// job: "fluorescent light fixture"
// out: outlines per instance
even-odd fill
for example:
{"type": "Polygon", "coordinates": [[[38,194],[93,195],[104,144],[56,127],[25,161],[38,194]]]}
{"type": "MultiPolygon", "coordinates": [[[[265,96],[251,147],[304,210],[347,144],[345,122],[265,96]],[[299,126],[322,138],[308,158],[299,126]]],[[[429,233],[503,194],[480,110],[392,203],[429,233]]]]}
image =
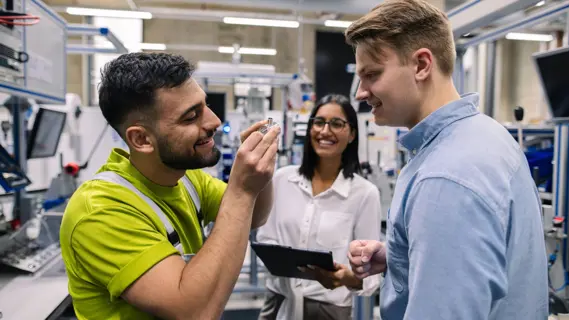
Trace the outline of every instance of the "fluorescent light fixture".
{"type": "MultiPolygon", "coordinates": [[[[238,49],[240,54],[261,55],[276,55],[277,51],[275,49],[255,48],[250,48],[242,47],[238,49]]],[[[234,52],[234,48],[232,47],[223,47],[223,46],[218,48],[218,52],[223,53],[233,54],[234,52]]]]}
{"type": "Polygon", "coordinates": [[[541,1],[539,1],[535,6],[535,7],[539,7],[544,5],[545,3],[545,1],[543,0],[541,1]]]}
{"type": "Polygon", "coordinates": [[[299,28],[299,22],[290,20],[282,20],[260,19],[249,18],[229,17],[224,17],[223,22],[227,24],[247,25],[260,26],[276,27],[295,28],[299,28]]]}
{"type": "Polygon", "coordinates": [[[326,20],[324,24],[328,27],[347,28],[352,24],[352,21],[331,20],[330,20],[326,20]]]}
{"type": "Polygon", "coordinates": [[[506,35],[506,39],[512,40],[516,40],[535,41],[548,42],[553,40],[553,36],[545,34],[541,34],[521,33],[509,33],[506,35]]]}
{"type": "Polygon", "coordinates": [[[68,7],[66,10],[67,13],[71,15],[89,16],[106,17],[124,18],[143,19],[151,19],[153,15],[149,12],[138,11],[126,10],[118,10],[102,9],[88,8],[72,7],[68,7]]]}

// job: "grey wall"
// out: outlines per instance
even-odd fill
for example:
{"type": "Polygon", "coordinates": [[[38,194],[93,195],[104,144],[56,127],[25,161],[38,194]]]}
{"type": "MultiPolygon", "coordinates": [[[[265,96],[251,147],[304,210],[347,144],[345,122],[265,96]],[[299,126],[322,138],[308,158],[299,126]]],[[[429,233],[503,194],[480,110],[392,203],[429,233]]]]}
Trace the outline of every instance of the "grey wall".
{"type": "Polygon", "coordinates": [[[496,78],[495,101],[496,119],[501,122],[514,121],[513,114],[513,108],[517,106],[522,106],[525,110],[524,123],[535,123],[541,121],[549,116],[547,105],[543,96],[538,76],[531,57],[534,53],[546,50],[554,45],[544,43],[528,41],[514,41],[505,39],[498,41],[496,78]]]}

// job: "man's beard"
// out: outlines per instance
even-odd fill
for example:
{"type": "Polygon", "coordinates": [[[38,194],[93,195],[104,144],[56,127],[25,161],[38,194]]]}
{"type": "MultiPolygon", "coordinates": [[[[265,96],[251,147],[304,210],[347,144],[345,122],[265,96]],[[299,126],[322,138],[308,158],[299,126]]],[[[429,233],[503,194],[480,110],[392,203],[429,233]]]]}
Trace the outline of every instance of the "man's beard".
{"type": "Polygon", "coordinates": [[[164,165],[176,170],[191,170],[204,168],[213,166],[217,164],[221,156],[221,152],[214,146],[211,151],[207,156],[203,156],[196,152],[193,156],[182,152],[177,152],[173,150],[179,150],[182,148],[173,148],[166,137],[158,139],[158,149],[160,158],[164,165]]]}

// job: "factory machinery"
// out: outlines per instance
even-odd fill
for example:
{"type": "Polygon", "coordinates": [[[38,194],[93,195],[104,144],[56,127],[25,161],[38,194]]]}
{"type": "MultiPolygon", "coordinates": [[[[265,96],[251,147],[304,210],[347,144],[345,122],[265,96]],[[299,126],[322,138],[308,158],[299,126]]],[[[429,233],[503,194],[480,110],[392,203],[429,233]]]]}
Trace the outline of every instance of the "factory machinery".
{"type": "Polygon", "coordinates": [[[563,72],[568,70],[558,70],[569,58],[569,47],[533,54],[533,60],[553,119],[541,125],[522,125],[525,110],[520,106],[513,108],[516,124],[505,126],[518,142],[526,157],[542,201],[543,224],[547,250],[548,272],[550,291],[550,314],[554,315],[563,314],[569,314],[568,293],[569,276],[567,268],[569,249],[567,245],[567,220],[569,215],[567,197],[569,191],[568,187],[569,125],[569,97],[566,89],[569,83],[563,72]]]}
{"type": "MultiPolygon", "coordinates": [[[[66,54],[123,53],[128,51],[108,28],[68,24],[40,0],[8,0],[0,2],[0,101],[9,113],[9,119],[1,122],[4,135],[4,145],[0,147],[0,185],[5,191],[0,200],[0,319],[59,319],[71,304],[59,246],[59,225],[66,201],[83,178],[91,177],[97,163],[103,162],[110,147],[123,145],[95,108],[78,108],[78,102],[66,93],[66,54]],[[89,114],[89,119],[98,119],[98,127],[91,128],[100,133],[98,141],[86,148],[78,140],[81,113],[89,114]],[[103,36],[113,44],[112,49],[67,44],[68,35],[103,36]],[[57,156],[68,142],[72,147],[63,158],[57,156]]],[[[225,150],[221,168],[213,168],[213,173],[226,180],[230,172],[231,156],[239,129],[254,121],[271,117],[283,127],[279,165],[298,164],[302,150],[302,138],[306,131],[308,113],[314,101],[312,83],[302,74],[277,74],[271,66],[247,65],[239,63],[221,64],[203,62],[195,74],[207,92],[210,85],[231,85],[238,88],[241,108],[226,113],[221,144],[225,150]],[[267,105],[266,87],[280,89],[282,111],[274,111],[267,105]]],[[[544,200],[544,225],[548,241],[552,295],[556,312],[563,313],[567,294],[567,215],[569,124],[569,116],[554,112],[554,126],[543,129],[508,127],[515,139],[521,137],[527,157],[544,200]]],[[[405,153],[396,145],[397,137],[405,131],[399,128],[386,129],[373,125],[369,113],[360,112],[361,158],[364,164],[366,178],[372,180],[387,197],[381,201],[387,207],[390,199],[389,191],[399,171],[406,163],[405,153]]],[[[457,40],[462,35],[485,26],[496,20],[534,5],[536,0],[512,0],[486,1],[474,0],[448,12],[457,40]]],[[[252,307],[241,305],[245,299],[260,298],[265,290],[262,282],[265,269],[251,251],[226,310],[252,307]]],[[[503,26],[457,42],[459,49],[496,39],[511,30],[555,16],[569,9],[569,1],[562,1],[553,6],[545,8],[520,24],[503,26]]],[[[368,297],[354,297],[354,319],[373,319],[375,302],[368,297]]],[[[537,66],[542,58],[562,56],[567,61],[567,53],[557,51],[557,55],[536,56],[537,66]]],[[[460,88],[462,71],[459,54],[456,80],[460,88]]],[[[553,110],[564,109],[555,107],[562,102],[549,100],[553,110]]],[[[81,126],[85,127],[95,121],[85,121],[81,126]]],[[[549,78],[542,73],[542,81],[547,82],[549,78]]]]}

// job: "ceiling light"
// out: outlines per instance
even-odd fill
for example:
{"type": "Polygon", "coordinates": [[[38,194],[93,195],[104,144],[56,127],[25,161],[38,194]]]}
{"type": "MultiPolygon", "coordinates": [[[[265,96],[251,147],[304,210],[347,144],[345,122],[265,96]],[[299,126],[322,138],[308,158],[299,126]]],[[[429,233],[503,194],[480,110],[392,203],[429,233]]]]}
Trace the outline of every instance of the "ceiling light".
{"type": "Polygon", "coordinates": [[[541,34],[519,33],[509,33],[506,35],[506,39],[513,40],[537,41],[548,42],[553,40],[553,36],[545,34],[541,34]]]}
{"type": "MultiPolygon", "coordinates": [[[[275,49],[255,48],[251,48],[241,47],[238,52],[241,54],[260,55],[276,55],[277,51],[275,49]]],[[[223,53],[233,54],[234,52],[234,48],[232,47],[223,47],[223,46],[218,48],[218,52],[223,53]]]]}
{"type": "Polygon", "coordinates": [[[326,20],[324,24],[328,27],[347,28],[352,24],[352,21],[331,20],[330,20],[326,20]]]}
{"type": "Polygon", "coordinates": [[[227,24],[249,25],[258,26],[280,27],[291,28],[299,28],[299,22],[290,20],[282,20],[260,19],[247,18],[229,17],[224,17],[223,22],[227,24]]]}
{"type": "Polygon", "coordinates": [[[535,6],[535,7],[539,7],[544,5],[545,3],[545,1],[543,0],[541,1],[539,1],[535,6]]]}
{"type": "Polygon", "coordinates": [[[106,17],[124,18],[143,19],[151,19],[153,15],[149,12],[138,11],[126,10],[118,10],[102,9],[86,8],[72,7],[68,7],[66,10],[67,13],[71,15],[89,16],[106,17]]]}

